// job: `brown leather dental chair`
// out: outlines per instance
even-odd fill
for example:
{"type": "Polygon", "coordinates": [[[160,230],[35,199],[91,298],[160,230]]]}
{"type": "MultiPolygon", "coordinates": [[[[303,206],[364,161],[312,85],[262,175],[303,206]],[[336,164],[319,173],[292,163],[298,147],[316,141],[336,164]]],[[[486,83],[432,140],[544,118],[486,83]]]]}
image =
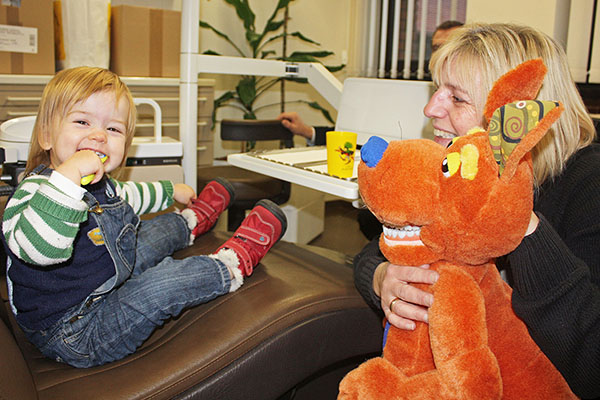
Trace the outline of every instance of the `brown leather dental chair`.
{"type": "MultiPolygon", "coordinates": [[[[265,257],[252,275],[238,291],[218,298],[206,304],[189,309],[160,328],[133,354],[119,361],[88,369],[78,369],[47,359],[27,341],[15,321],[7,301],[5,276],[1,276],[3,305],[0,309],[0,399],[87,399],[261,399],[299,400],[306,399],[335,399],[339,381],[347,371],[381,351],[382,326],[380,317],[368,308],[354,287],[351,267],[347,258],[335,252],[280,241],[265,257]]],[[[228,238],[226,233],[208,232],[192,246],[177,253],[177,257],[209,253],[228,238]]]]}

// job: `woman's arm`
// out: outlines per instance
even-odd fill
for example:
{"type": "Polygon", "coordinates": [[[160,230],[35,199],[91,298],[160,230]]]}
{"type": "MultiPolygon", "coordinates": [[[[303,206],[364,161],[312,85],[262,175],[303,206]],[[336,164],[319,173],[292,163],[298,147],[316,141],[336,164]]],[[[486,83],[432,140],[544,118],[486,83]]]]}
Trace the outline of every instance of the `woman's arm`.
{"type": "Polygon", "coordinates": [[[517,249],[508,256],[513,279],[513,307],[518,316],[526,323],[533,339],[563,375],[575,393],[584,398],[600,397],[600,244],[600,162],[598,152],[591,146],[577,161],[571,162],[562,176],[544,186],[539,199],[536,203],[536,212],[540,220],[536,230],[524,239],[517,249]]]}
{"type": "Polygon", "coordinates": [[[369,306],[383,315],[380,297],[374,292],[373,283],[373,279],[375,271],[380,264],[387,261],[379,249],[378,237],[367,244],[354,258],[354,279],[356,288],[369,306]]]}
{"type": "MultiPolygon", "coordinates": [[[[514,282],[512,301],[515,312],[526,324],[533,339],[563,375],[577,395],[586,398],[594,398],[600,396],[600,289],[592,280],[590,267],[574,254],[543,216],[535,232],[524,239],[522,243],[509,257],[514,282]]],[[[597,253],[599,246],[597,241],[593,247],[597,253]]]]}

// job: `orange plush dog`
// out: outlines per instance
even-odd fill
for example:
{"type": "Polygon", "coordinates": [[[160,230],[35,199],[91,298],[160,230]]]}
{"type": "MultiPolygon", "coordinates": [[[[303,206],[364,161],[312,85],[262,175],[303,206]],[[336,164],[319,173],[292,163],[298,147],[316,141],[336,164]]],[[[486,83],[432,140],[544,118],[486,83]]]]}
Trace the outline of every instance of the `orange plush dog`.
{"type": "Polygon", "coordinates": [[[489,95],[484,114],[490,126],[487,131],[477,128],[457,139],[447,148],[427,140],[410,140],[387,143],[379,138],[372,138],[361,150],[358,180],[363,201],[385,226],[379,246],[388,260],[394,264],[419,266],[427,263],[441,275],[435,285],[421,287],[434,293],[434,302],[429,311],[429,324],[419,323],[413,332],[389,328],[382,357],[369,360],[347,375],[340,385],[340,399],[562,399],[575,398],[563,378],[529,336],[526,326],[514,313],[511,306],[511,289],[501,279],[492,259],[512,251],[521,241],[527,229],[533,205],[533,177],[530,151],[563,111],[559,103],[534,100],[541,86],[546,69],[541,60],[530,60],[498,79],[489,95]],[[407,229],[412,232],[410,236],[400,232],[407,229]]]}

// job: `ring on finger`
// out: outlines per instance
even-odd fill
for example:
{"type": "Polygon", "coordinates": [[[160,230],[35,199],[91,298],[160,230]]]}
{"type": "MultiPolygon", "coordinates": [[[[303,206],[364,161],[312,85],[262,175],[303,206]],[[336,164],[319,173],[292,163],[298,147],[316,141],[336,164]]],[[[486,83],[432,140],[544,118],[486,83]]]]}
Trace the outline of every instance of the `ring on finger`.
{"type": "Polygon", "coordinates": [[[393,311],[393,306],[396,301],[400,301],[400,298],[396,297],[390,302],[389,307],[389,309],[392,313],[393,311]]]}

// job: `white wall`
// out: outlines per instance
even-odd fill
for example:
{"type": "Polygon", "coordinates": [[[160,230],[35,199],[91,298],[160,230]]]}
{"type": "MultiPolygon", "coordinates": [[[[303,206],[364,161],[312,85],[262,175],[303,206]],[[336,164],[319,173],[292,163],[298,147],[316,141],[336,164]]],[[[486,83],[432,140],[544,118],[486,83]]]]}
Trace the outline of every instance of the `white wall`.
{"type": "Polygon", "coordinates": [[[467,0],[467,22],[510,22],[524,24],[534,27],[559,40],[566,44],[566,27],[568,27],[568,19],[569,15],[568,10],[571,0],[504,0],[500,1],[478,0],[467,0]]]}
{"type": "MultiPolygon", "coordinates": [[[[578,82],[586,82],[588,71],[588,64],[591,29],[594,17],[597,21],[596,27],[600,21],[600,10],[597,10],[597,16],[592,15],[594,0],[506,0],[500,1],[476,0],[467,0],[467,22],[512,22],[526,24],[537,28],[551,36],[564,45],[573,78],[578,82]]],[[[592,50],[589,77],[589,83],[600,83],[600,29],[596,28],[594,42],[596,44],[592,50]]]]}

